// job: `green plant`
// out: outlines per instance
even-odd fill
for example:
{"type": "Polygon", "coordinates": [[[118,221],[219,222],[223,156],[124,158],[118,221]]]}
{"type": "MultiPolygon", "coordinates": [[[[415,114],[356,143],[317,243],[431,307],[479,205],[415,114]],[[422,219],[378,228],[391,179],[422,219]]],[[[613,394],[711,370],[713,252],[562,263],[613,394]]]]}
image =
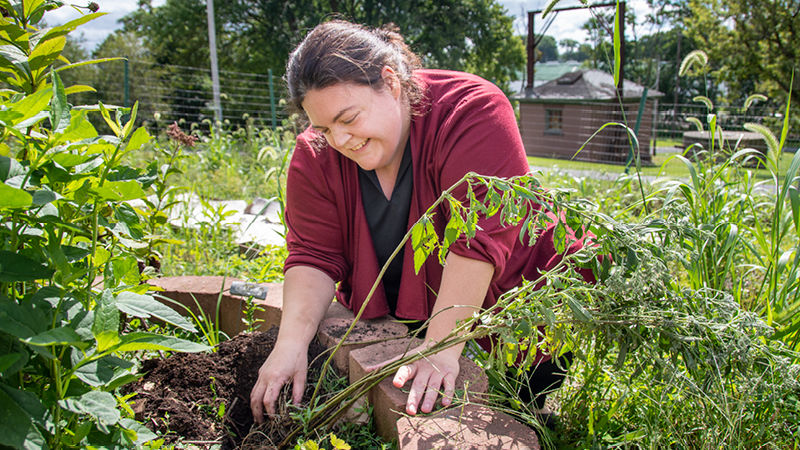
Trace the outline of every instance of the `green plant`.
{"type": "Polygon", "coordinates": [[[254,301],[253,296],[248,296],[244,301],[243,316],[244,314],[243,320],[245,324],[245,332],[251,332],[256,331],[265,320],[258,318],[254,316],[259,312],[265,312],[264,308],[254,301]]]}
{"type": "MultiPolygon", "coordinates": [[[[674,156],[685,164],[690,174],[689,181],[679,180],[666,183],[657,196],[663,203],[663,214],[685,215],[695,226],[693,233],[684,235],[680,241],[689,254],[680,261],[686,266],[688,279],[694,288],[708,288],[729,291],[744,308],[758,312],[770,326],[777,327],[773,338],[784,340],[793,349],[800,350],[800,266],[800,195],[797,187],[800,174],[800,154],[796,153],[785,169],[781,167],[781,157],[789,129],[790,106],[787,102],[780,140],[765,126],[751,123],[745,124],[745,129],[761,134],[767,146],[766,154],[753,149],[731,148],[717,125],[713,102],[705,97],[696,97],[710,109],[707,122],[709,141],[707,150],[701,147],[686,149],[694,153],[693,160],[680,155],[674,156]],[[751,166],[760,166],[770,174],[766,182],[756,182],[751,166]]],[[[703,51],[694,51],[683,60],[682,73],[704,68],[708,58],[703,51]]],[[[700,131],[704,130],[703,124],[695,119],[695,124],[700,131]]]]}
{"type": "Polygon", "coordinates": [[[103,105],[74,108],[67,102],[67,94],[90,88],[78,86],[65,89],[57,72],[85,63],[73,63],[52,71],[52,63],[59,59],[68,32],[99,15],[91,13],[59,27],[37,29],[45,12],[61,6],[60,2],[40,0],[20,2],[0,1],[5,16],[0,20],[0,63],[3,82],[7,87],[0,96],[0,212],[4,226],[0,228],[0,379],[0,445],[18,448],[71,448],[142,445],[154,436],[141,425],[120,413],[124,403],[116,389],[134,379],[132,353],[147,350],[202,351],[208,347],[193,342],[148,332],[121,333],[123,315],[142,318],[154,317],[192,332],[195,328],[182,317],[144,293],[147,288],[139,285],[136,250],[142,246],[142,221],[128,202],[143,197],[150,178],[122,164],[125,157],[151,138],[145,130],[135,128],[136,105],[129,111],[117,110],[115,119],[103,105]],[[86,116],[91,110],[99,112],[114,134],[98,135],[86,116]],[[130,120],[121,120],[129,112],[130,120]]]}
{"type": "Polygon", "coordinates": [[[141,250],[140,255],[147,265],[159,269],[162,256],[155,248],[160,245],[167,244],[179,245],[184,242],[157,234],[167,226],[169,212],[179,201],[175,199],[175,195],[186,188],[172,186],[168,181],[170,176],[182,173],[177,165],[184,156],[182,152],[182,147],[191,148],[195,143],[195,139],[182,132],[176,122],[168,127],[167,133],[170,138],[170,145],[165,149],[160,146],[155,146],[156,151],[166,158],[166,162],[159,166],[157,160],[148,165],[147,172],[155,175],[151,187],[154,193],[152,198],[143,198],[144,208],[135,209],[146,221],[145,227],[147,234],[144,238],[147,243],[147,247],[141,250]]]}
{"type": "MultiPolygon", "coordinates": [[[[540,227],[555,220],[557,226],[593,232],[593,244],[565,257],[557,266],[502,296],[491,311],[479,311],[458,326],[445,340],[420,353],[410,354],[375,371],[323,402],[311,401],[297,428],[285,439],[285,444],[309,429],[324,430],[361,395],[400,367],[446,347],[492,334],[498,339],[494,351],[483,364],[486,370],[503,371],[522,357],[521,370],[532,365],[536,350],[556,354],[570,350],[577,358],[569,372],[575,385],[561,390],[562,412],[566,427],[561,441],[541,429],[546,443],[583,447],[630,444],[649,447],[672,443],[685,447],[741,445],[746,446],[769,435],[775,442],[792,443],[798,405],[782,400],[797,392],[800,366],[791,362],[797,356],[776,340],[768,339],[773,330],[755,314],[742,309],[726,291],[704,287],[694,290],[670,273],[685,256],[682,237],[699,232],[699,227],[676,216],[648,217],[640,223],[624,223],[598,211],[582,199],[572,200],[563,192],[543,189],[531,176],[506,180],[469,174],[461,182],[487,189],[485,198],[476,198],[472,188],[464,205],[445,191],[436,203],[450,204],[451,212],[444,236],[435,235],[429,210],[408,232],[416,268],[430,255],[444,256],[450,244],[460,233],[470,237],[478,217],[498,214],[508,226],[520,226],[520,240],[535,240],[540,227]],[[588,284],[573,268],[592,267],[598,284],[588,284]],[[695,402],[692,415],[683,418],[686,402],[695,402]],[[656,413],[667,411],[666,420],[656,413]]],[[[553,245],[562,251],[570,247],[565,233],[555,232],[553,245]]],[[[515,414],[536,424],[535,412],[520,408],[515,414]]]]}
{"type": "Polygon", "coordinates": [[[208,345],[212,352],[216,352],[218,344],[224,340],[230,339],[220,328],[220,309],[224,292],[225,278],[223,278],[219,293],[217,299],[214,314],[207,313],[195,296],[190,293],[198,312],[196,314],[191,308],[165,296],[154,294],[157,298],[183,308],[192,319],[202,335],[203,339],[208,345]]]}

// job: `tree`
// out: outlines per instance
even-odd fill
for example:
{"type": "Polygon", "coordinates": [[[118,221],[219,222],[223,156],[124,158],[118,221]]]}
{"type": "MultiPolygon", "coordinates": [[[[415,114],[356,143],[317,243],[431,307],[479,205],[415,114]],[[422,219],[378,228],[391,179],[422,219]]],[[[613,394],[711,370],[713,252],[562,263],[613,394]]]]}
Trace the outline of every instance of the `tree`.
{"type": "Polygon", "coordinates": [[[697,0],[690,3],[692,14],[686,21],[686,34],[695,41],[697,47],[706,51],[714,68],[712,75],[718,83],[724,83],[728,89],[728,102],[742,102],[750,94],[757,92],[766,94],[777,103],[784,103],[791,88],[792,105],[800,105],[800,16],[800,3],[795,0],[697,0]],[[794,73],[794,85],[790,85],[794,73]]]}
{"type": "MultiPolygon", "coordinates": [[[[628,56],[625,69],[626,77],[652,89],[656,89],[664,94],[663,102],[683,104],[690,103],[692,98],[698,95],[714,95],[716,86],[712,84],[707,85],[703,83],[702,79],[689,79],[677,77],[681,61],[671,56],[677,55],[681,30],[679,26],[665,31],[661,31],[640,37],[637,41],[627,42],[628,56]]],[[[690,40],[683,40],[681,52],[687,54],[694,49],[693,44],[690,40]]]]}
{"type": "Polygon", "coordinates": [[[580,43],[576,40],[568,38],[566,38],[559,41],[559,45],[565,49],[566,53],[571,53],[575,51],[578,47],[580,43]]]}
{"type": "MultiPolygon", "coordinates": [[[[412,48],[421,55],[427,67],[463,70],[479,74],[505,88],[524,65],[524,46],[513,34],[513,20],[496,0],[349,0],[345,1],[301,0],[232,0],[227,2],[215,2],[217,33],[221,69],[262,73],[271,68],[276,75],[283,74],[288,54],[307,31],[327,18],[337,16],[372,26],[378,26],[391,22],[396,24],[412,48]]],[[[194,66],[206,66],[208,59],[205,2],[201,0],[167,0],[163,6],[152,7],[149,0],[141,0],[139,9],[123,18],[125,29],[142,35],[156,62],[194,66]]]]}
{"type": "Polygon", "coordinates": [[[555,61],[559,59],[559,55],[558,48],[555,38],[551,36],[546,35],[542,36],[536,48],[538,60],[544,62],[551,61],[555,61]]]}

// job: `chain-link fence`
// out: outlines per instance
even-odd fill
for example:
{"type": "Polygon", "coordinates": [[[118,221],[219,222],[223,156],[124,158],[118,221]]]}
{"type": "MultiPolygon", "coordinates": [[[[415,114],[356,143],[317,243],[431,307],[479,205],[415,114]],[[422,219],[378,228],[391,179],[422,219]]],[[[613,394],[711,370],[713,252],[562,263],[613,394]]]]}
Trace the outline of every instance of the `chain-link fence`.
{"type": "MultiPolygon", "coordinates": [[[[138,117],[141,121],[168,123],[176,122],[198,123],[214,119],[214,102],[210,69],[119,60],[94,65],[80,74],[80,83],[92,86],[97,92],[78,94],[71,100],[75,103],[94,103],[99,101],[108,105],[131,106],[136,102],[140,103],[138,117]]],[[[285,91],[282,80],[268,71],[262,74],[220,70],[219,75],[222,121],[235,125],[248,122],[260,127],[277,126],[287,117],[282,100],[285,91]]]]}
{"type": "MultiPolygon", "coordinates": [[[[703,125],[704,129],[708,130],[708,111],[705,105],[699,104],[677,104],[660,102],[657,108],[656,116],[654,120],[656,147],[682,147],[686,133],[697,132],[697,126],[689,118],[696,118],[703,125]]],[[[755,123],[767,126],[779,138],[782,127],[784,111],[770,106],[755,105],[750,107],[745,111],[743,106],[717,106],[715,110],[717,125],[726,131],[743,131],[745,123],[755,123]]],[[[800,135],[797,130],[790,130],[784,150],[794,152],[800,145],[800,135]]]]}
{"type": "MultiPolygon", "coordinates": [[[[96,92],[71,96],[73,103],[94,103],[101,101],[106,104],[128,106],[139,101],[139,121],[167,123],[174,121],[196,123],[215,119],[210,69],[120,60],[89,66],[79,73],[71,75],[73,84],[85,84],[95,88],[96,92]]],[[[285,103],[280,100],[286,96],[284,82],[269,71],[265,73],[248,73],[220,70],[220,96],[223,121],[232,125],[251,123],[259,127],[280,126],[286,118],[285,103]]],[[[693,117],[707,124],[707,110],[703,104],[676,104],[660,101],[652,108],[648,108],[647,116],[639,118],[641,131],[646,131],[650,142],[640,142],[642,149],[650,148],[657,152],[660,147],[681,147],[684,134],[696,130],[696,126],[687,119],[693,117]]],[[[740,106],[716,107],[717,124],[728,131],[742,130],[743,123],[753,122],[766,125],[778,135],[782,124],[782,110],[757,103],[746,111],[740,106]]],[[[800,135],[796,131],[787,138],[787,150],[792,151],[800,147],[800,135]]],[[[635,114],[626,118],[632,129],[637,118],[635,114]]],[[[564,123],[574,119],[575,114],[563,117],[564,123]]],[[[576,117],[589,117],[589,112],[576,117]]],[[[544,129],[551,125],[541,124],[544,129]]]]}

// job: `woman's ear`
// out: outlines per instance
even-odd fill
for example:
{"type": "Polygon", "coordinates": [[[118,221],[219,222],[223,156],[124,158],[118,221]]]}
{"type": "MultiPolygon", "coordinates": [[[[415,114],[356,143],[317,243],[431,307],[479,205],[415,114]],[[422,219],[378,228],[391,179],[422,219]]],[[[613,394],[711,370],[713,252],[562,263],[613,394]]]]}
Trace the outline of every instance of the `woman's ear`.
{"type": "Polygon", "coordinates": [[[395,99],[399,99],[402,92],[401,83],[396,73],[392,68],[388,66],[384,66],[381,72],[381,76],[386,87],[395,99]]]}

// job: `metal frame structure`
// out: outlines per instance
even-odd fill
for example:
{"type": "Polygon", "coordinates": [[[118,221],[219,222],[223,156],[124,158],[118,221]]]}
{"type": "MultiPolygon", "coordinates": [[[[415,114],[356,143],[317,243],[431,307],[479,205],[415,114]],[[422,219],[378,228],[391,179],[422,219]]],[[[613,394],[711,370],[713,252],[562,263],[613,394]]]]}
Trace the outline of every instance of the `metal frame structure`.
{"type": "MultiPolygon", "coordinates": [[[[534,30],[535,16],[544,12],[544,10],[535,10],[533,11],[528,11],[527,61],[527,77],[525,91],[527,93],[532,92],[534,85],[535,63],[535,50],[540,40],[536,40],[534,30]]],[[[626,2],[620,0],[620,35],[621,39],[620,46],[621,64],[617,90],[622,94],[624,74],[625,50],[625,24],[626,2]]],[[[617,2],[581,6],[554,8],[548,11],[552,13],[590,8],[609,7],[617,7],[617,2]]]]}

